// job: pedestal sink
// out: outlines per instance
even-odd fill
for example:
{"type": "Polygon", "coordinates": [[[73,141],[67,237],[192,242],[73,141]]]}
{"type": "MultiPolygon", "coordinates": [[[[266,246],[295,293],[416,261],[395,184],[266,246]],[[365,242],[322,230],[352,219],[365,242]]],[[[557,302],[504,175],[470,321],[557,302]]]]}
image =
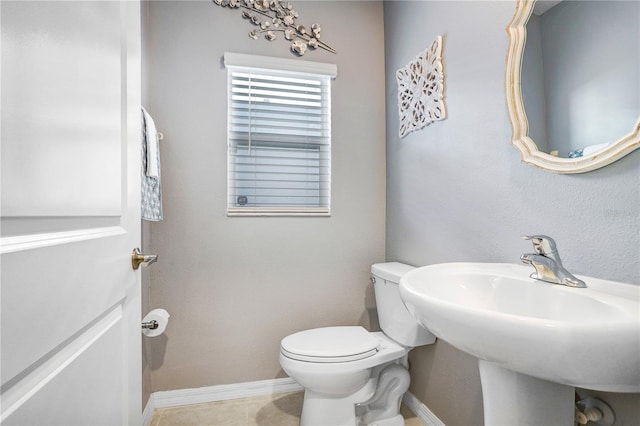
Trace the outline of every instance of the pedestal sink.
{"type": "Polygon", "coordinates": [[[478,358],[481,376],[486,425],[574,425],[574,387],[614,392],[640,393],[640,286],[581,276],[588,288],[573,288],[539,281],[528,277],[533,269],[524,265],[479,263],[446,263],[417,268],[405,275],[400,282],[401,296],[412,315],[433,334],[457,348],[478,358]]]}

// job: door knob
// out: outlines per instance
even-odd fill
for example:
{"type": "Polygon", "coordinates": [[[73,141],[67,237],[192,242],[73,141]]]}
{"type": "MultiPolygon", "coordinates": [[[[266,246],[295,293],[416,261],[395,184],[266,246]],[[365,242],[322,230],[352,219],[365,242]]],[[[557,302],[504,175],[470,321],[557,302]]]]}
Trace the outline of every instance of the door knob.
{"type": "Polygon", "coordinates": [[[154,263],[158,260],[158,255],[150,255],[142,254],[139,248],[134,248],[131,257],[131,261],[133,270],[139,269],[140,265],[146,267],[154,263]]]}

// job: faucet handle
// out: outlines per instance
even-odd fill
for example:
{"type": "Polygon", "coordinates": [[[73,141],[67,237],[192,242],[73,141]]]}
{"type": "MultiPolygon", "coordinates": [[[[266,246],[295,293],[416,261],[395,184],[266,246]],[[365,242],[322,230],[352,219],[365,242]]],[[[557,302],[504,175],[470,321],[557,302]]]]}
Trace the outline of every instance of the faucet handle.
{"type": "Polygon", "coordinates": [[[538,235],[526,236],[520,236],[524,240],[531,240],[533,244],[535,252],[552,258],[560,263],[560,258],[557,250],[555,241],[551,237],[544,235],[538,235]]]}

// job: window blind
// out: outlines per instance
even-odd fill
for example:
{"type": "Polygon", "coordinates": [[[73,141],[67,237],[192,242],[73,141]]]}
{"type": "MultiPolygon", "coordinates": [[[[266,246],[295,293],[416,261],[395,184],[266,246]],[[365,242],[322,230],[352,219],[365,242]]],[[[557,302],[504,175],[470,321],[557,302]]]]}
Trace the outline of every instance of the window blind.
{"type": "Polygon", "coordinates": [[[228,66],[228,214],[311,214],[326,215],[330,213],[331,130],[330,115],[330,77],[324,75],[247,67],[228,66]]]}

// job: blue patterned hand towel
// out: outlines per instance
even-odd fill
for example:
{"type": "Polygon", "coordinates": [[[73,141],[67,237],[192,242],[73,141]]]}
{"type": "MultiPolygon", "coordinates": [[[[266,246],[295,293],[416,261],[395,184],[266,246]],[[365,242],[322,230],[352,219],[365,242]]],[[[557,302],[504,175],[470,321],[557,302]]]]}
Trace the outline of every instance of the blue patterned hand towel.
{"type": "Polygon", "coordinates": [[[142,159],[141,178],[141,218],[150,221],[161,221],[163,218],[162,205],[162,197],[160,171],[160,154],[158,140],[158,133],[153,120],[144,108],[142,108],[142,144],[141,155],[142,159]]]}

